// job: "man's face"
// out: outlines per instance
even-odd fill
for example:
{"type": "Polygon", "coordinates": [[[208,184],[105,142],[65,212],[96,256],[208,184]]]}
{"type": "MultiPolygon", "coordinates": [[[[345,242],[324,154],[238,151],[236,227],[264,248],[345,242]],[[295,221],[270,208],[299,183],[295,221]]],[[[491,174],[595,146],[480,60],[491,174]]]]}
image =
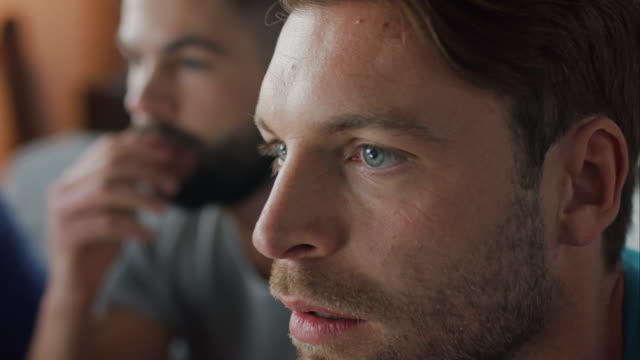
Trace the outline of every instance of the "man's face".
{"type": "Polygon", "coordinates": [[[279,171],[271,194],[255,229],[254,244],[264,254],[275,259],[271,282],[272,293],[293,310],[290,331],[302,359],[428,359],[495,358],[513,350],[540,331],[548,317],[553,282],[545,263],[544,226],[536,191],[521,189],[506,107],[498,97],[460,81],[439,58],[433,45],[419,41],[402,15],[384,5],[371,2],[346,2],[324,7],[308,7],[290,15],[263,84],[256,117],[258,126],[276,158],[279,171]]]}
{"type": "Polygon", "coordinates": [[[128,62],[128,84],[126,104],[136,125],[143,125],[148,122],[163,121],[196,135],[208,143],[215,143],[249,127],[248,115],[253,111],[264,69],[264,60],[256,48],[256,40],[250,28],[225,6],[223,0],[124,0],[118,39],[123,53],[128,62]]]}
{"type": "Polygon", "coordinates": [[[207,155],[203,156],[195,172],[197,178],[186,180],[181,190],[190,194],[179,194],[177,203],[189,206],[199,206],[211,201],[235,201],[244,197],[256,186],[262,184],[267,170],[255,150],[260,139],[250,118],[255,106],[260,83],[266,69],[264,56],[258,51],[256,31],[220,0],[124,0],[118,39],[122,52],[128,63],[128,73],[126,105],[131,115],[134,126],[141,127],[159,124],[174,128],[203,143],[207,148],[207,155]],[[238,194],[233,193],[234,188],[239,188],[238,194]]]}

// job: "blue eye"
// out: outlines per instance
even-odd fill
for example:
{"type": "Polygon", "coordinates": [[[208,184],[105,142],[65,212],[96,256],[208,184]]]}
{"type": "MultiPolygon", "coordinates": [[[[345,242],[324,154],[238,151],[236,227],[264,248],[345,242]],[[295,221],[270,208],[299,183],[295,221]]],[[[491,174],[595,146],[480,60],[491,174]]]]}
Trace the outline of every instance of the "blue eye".
{"type": "Polygon", "coordinates": [[[372,145],[366,145],[361,148],[360,158],[368,167],[378,169],[391,167],[395,165],[400,161],[402,161],[401,157],[395,153],[380,147],[372,145]]]}
{"type": "Polygon", "coordinates": [[[276,141],[272,141],[258,146],[258,150],[260,154],[269,158],[273,159],[272,166],[272,173],[275,177],[286,158],[288,151],[287,147],[284,143],[276,141]]]}
{"type": "Polygon", "coordinates": [[[288,151],[286,145],[282,143],[278,144],[276,149],[277,155],[277,157],[281,160],[285,160],[288,151]]]}

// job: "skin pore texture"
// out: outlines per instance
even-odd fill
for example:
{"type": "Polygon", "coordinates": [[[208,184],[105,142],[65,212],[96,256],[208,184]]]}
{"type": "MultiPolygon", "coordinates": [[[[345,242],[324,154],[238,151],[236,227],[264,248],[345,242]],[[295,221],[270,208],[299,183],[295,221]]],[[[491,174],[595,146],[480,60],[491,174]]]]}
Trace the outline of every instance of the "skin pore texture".
{"type": "Polygon", "coordinates": [[[627,170],[624,137],[611,119],[593,117],[581,122],[549,150],[538,187],[523,188],[519,181],[520,158],[510,128],[507,100],[464,82],[446,66],[432,44],[418,38],[398,9],[381,2],[351,1],[323,6],[310,4],[294,11],[287,21],[261,91],[255,119],[278,171],[274,186],[253,234],[257,250],[275,260],[271,280],[272,293],[292,310],[292,337],[302,360],[382,359],[601,359],[620,352],[620,334],[609,330],[621,328],[620,269],[607,273],[601,260],[601,232],[617,213],[620,189],[627,170]],[[339,318],[323,332],[307,322],[315,311],[339,318]],[[591,195],[605,192],[606,199],[591,195]],[[616,166],[601,165],[611,160],[616,166]]]}

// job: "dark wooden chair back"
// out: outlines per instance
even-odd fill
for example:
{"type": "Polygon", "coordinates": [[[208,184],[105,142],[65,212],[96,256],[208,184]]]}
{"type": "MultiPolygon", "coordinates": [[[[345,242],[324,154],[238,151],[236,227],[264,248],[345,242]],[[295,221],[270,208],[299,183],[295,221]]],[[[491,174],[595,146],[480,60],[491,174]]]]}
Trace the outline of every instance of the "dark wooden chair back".
{"type": "Polygon", "coordinates": [[[7,79],[8,98],[13,107],[15,138],[17,144],[23,144],[42,135],[46,130],[46,125],[43,121],[39,98],[37,93],[34,79],[25,60],[20,43],[19,25],[16,20],[8,19],[0,29],[0,71],[4,71],[3,78],[7,79]]]}

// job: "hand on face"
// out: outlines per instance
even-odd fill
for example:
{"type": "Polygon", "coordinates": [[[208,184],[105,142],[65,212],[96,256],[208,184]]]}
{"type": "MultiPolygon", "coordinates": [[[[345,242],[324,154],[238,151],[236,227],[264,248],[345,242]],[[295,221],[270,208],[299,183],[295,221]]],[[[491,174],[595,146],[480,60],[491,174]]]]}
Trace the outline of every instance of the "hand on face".
{"type": "Polygon", "coordinates": [[[143,210],[159,212],[165,208],[165,199],[175,193],[179,187],[178,175],[187,172],[189,153],[168,142],[156,133],[129,130],[120,134],[104,136],[51,188],[48,199],[51,269],[50,291],[64,299],[71,297],[85,305],[89,305],[100,287],[104,274],[119,253],[122,243],[128,239],[148,241],[153,240],[153,233],[139,222],[137,212],[143,210]]]}

